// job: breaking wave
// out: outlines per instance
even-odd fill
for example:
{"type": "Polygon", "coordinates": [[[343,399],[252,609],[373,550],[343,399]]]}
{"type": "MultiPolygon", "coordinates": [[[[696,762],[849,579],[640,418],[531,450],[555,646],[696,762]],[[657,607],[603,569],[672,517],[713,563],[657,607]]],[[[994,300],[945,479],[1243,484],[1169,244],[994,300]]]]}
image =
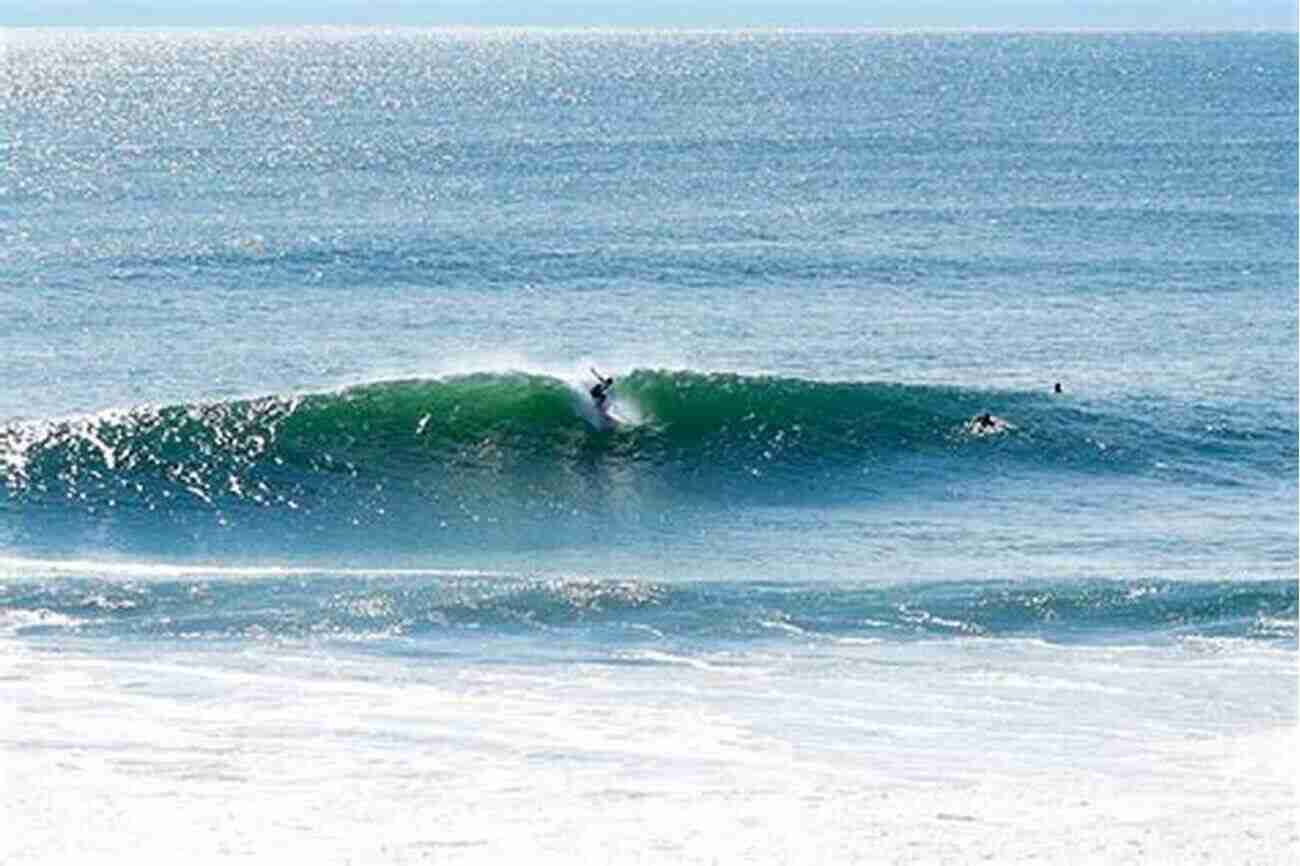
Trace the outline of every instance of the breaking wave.
{"type": "Polygon", "coordinates": [[[1160,427],[1139,415],[1090,408],[1046,394],[870,382],[838,382],[696,371],[636,370],[618,379],[614,409],[627,423],[606,430],[595,418],[581,383],[524,371],[367,383],[329,392],[117,410],[71,419],[10,423],[0,429],[0,540],[40,538],[49,550],[97,535],[127,549],[197,546],[242,530],[243,541],[346,536],[349,544],[413,545],[533,541],[576,517],[590,522],[615,513],[649,514],[686,503],[701,509],[772,505],[799,506],[928,496],[955,479],[997,475],[1163,475],[1193,482],[1232,483],[1232,474],[1294,465],[1294,430],[1236,430],[1181,421],[1160,427]],[[975,420],[991,412],[994,424],[975,420]]]}

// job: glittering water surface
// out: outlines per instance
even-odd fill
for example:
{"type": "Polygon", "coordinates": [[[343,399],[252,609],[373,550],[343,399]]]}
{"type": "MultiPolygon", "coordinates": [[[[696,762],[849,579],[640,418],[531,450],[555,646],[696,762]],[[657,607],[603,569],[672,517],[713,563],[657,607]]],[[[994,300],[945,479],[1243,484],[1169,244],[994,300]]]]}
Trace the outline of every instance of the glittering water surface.
{"type": "Polygon", "coordinates": [[[1296,48],[1293,33],[1240,35],[320,30],[16,30],[0,31],[0,359],[0,727],[6,783],[0,863],[259,860],[280,849],[331,862],[729,862],[1290,862],[1296,858],[1294,766],[1297,553],[1296,48]],[[592,368],[616,377],[609,418],[591,404],[592,368]]]}

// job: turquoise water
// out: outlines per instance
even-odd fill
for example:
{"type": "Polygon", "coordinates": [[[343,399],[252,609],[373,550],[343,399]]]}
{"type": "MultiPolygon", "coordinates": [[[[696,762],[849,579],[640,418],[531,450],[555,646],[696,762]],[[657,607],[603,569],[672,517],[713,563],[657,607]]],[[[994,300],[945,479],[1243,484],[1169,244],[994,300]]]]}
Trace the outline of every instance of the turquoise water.
{"type": "Polygon", "coordinates": [[[819,862],[797,852],[818,838],[823,862],[860,862],[867,852],[943,859],[942,838],[1060,861],[1059,822],[1084,828],[1109,861],[1141,844],[1155,861],[1250,851],[1283,863],[1298,838],[1274,804],[1295,801],[1272,775],[1237,775],[1295,721],[1297,518],[1297,55],[1294,34],[904,34],[845,32],[321,30],[12,30],[0,32],[0,360],[0,632],[14,788],[126,804],[97,831],[69,835],[39,797],[16,804],[6,862],[93,861],[164,841],[135,767],[184,818],[170,849],[250,858],[272,846],[321,846],[325,860],[489,862],[564,854],[550,833],[585,840],[610,863],[660,851],[673,862],[819,862]],[[381,851],[365,798],[304,802],[285,790],[343,789],[377,760],[369,797],[394,817],[381,851]],[[615,377],[616,429],[600,424],[586,396],[592,366],[615,377]],[[405,786],[432,803],[446,790],[463,805],[419,823],[405,786]],[[279,804],[228,825],[209,808],[234,801],[279,804]],[[1070,777],[1093,794],[1041,781],[1028,810],[1012,804],[1023,781],[1070,777]],[[1130,798],[1130,782],[1162,793],[1165,812],[1130,798]],[[655,835],[700,820],[695,846],[655,835]],[[866,806],[882,791],[906,806],[889,818],[866,806]],[[972,785],[992,812],[969,815],[972,785]],[[153,749],[181,740],[173,766],[153,749]],[[874,814],[894,841],[861,829],[874,814]],[[280,738],[300,724],[305,753],[280,738]],[[1194,743],[1234,743],[1208,758],[1194,743]]]}
{"type": "Polygon", "coordinates": [[[533,372],[480,373],[376,382],[323,392],[127,409],[7,427],[7,523],[12,550],[37,559],[94,551],[109,558],[234,564],[508,568],[536,574],[579,569],[594,578],[633,574],[707,580],[1002,578],[1113,577],[1276,578],[1294,568],[1294,522],[1281,473],[1294,457],[1296,435],[1281,421],[1254,427],[1203,406],[1080,399],[1062,394],[881,382],[828,382],[768,375],[636,369],[621,374],[612,406],[626,423],[605,430],[579,382],[533,372]],[[992,406],[998,421],[978,423],[992,406]],[[1113,547],[1099,557],[1099,538],[1113,547]]]}
{"type": "Polygon", "coordinates": [[[618,571],[671,569],[678,577],[779,579],[812,548],[835,551],[825,577],[956,577],[969,539],[1001,535],[1019,555],[1001,566],[980,549],[980,576],[1291,577],[1296,561],[1295,48],[1287,36],[544,33],[524,31],[32,31],[7,36],[4,282],[8,312],[0,542],[24,557],[94,556],[421,567],[458,566],[567,567],[618,541],[618,571]],[[618,397],[639,423],[612,436],[588,429],[576,400],[594,364],[619,376],[618,397]],[[973,438],[962,426],[982,411],[1006,419],[1005,434],[973,438]],[[939,542],[903,537],[920,521],[939,542]]]}

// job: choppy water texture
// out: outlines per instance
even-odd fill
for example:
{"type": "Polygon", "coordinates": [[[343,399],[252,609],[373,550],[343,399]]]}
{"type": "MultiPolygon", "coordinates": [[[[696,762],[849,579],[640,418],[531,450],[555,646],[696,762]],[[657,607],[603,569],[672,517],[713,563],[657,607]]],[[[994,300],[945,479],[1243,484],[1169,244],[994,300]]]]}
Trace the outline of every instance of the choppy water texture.
{"type": "Polygon", "coordinates": [[[738,649],[767,643],[908,640],[949,637],[1029,638],[1067,644],[1123,643],[1139,632],[1158,642],[1199,639],[1255,639],[1283,646],[1295,641],[1296,592],[1287,582],[1173,583],[1169,581],[1037,583],[846,585],[831,583],[658,583],[646,580],[605,581],[568,578],[512,578],[504,575],[455,573],[342,575],[304,571],[273,576],[200,572],[147,580],[62,578],[0,587],[5,616],[0,625],[8,634],[101,636],[148,641],[236,641],[269,637],[373,642],[418,654],[425,638],[435,641],[429,652],[440,652],[480,630],[525,636],[550,636],[562,643],[578,638],[619,651],[639,647],[695,649],[721,643],[738,649]]]}
{"type": "MultiPolygon", "coordinates": [[[[1264,426],[1170,405],[1168,418],[1044,394],[888,383],[827,382],[766,376],[637,370],[620,378],[611,410],[622,420],[613,428],[593,410],[580,384],[540,374],[504,373],[373,383],[336,391],[162,407],[142,407],[62,420],[12,423],[0,432],[0,458],[7,480],[6,513],[16,540],[35,553],[77,550],[89,540],[120,553],[210,554],[258,548],[284,562],[340,554],[374,565],[474,551],[489,564],[493,553],[540,550],[602,538],[671,549],[674,535],[732,526],[763,543],[764,557],[778,571],[810,517],[833,514],[862,526],[894,511],[950,508],[954,489],[999,486],[987,499],[1056,495],[1074,485],[1173,491],[1241,499],[1276,488],[1276,470],[1295,461],[1295,433],[1282,424],[1264,426]],[[793,528],[771,515],[786,508],[793,528]]],[[[1257,552],[1261,575],[1286,562],[1287,514],[1279,513],[1272,547],[1257,552]]],[[[1024,527],[1040,539],[1053,538],[1057,527],[1024,527]]],[[[979,524],[978,494],[966,494],[973,518],[979,524]]],[[[869,577],[894,577],[867,566],[857,566],[869,577]]],[[[1069,536],[1056,539],[1055,550],[1069,552],[1069,536]]],[[[708,578],[707,562],[692,576],[708,578]]],[[[532,567],[545,571],[544,553],[532,567]]]]}
{"type": "Polygon", "coordinates": [[[1294,34],[316,30],[0,30],[0,737],[7,783],[0,862],[247,861],[286,849],[327,862],[715,862],[1292,862],[1295,858],[1297,471],[1297,54],[1294,34]],[[591,406],[592,366],[615,377],[610,425],[591,406]]]}

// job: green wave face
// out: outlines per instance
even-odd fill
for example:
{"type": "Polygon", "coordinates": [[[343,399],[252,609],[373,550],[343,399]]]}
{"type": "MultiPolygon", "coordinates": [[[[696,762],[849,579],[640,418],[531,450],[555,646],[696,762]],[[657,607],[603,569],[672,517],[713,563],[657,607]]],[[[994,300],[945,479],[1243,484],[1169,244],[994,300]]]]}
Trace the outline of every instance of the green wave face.
{"type": "MultiPolygon", "coordinates": [[[[625,422],[610,430],[599,422],[581,385],[534,373],[476,374],[444,379],[394,381],[359,385],[336,392],[208,404],[139,409],[6,430],[1,441],[11,490],[49,490],[62,485],[83,493],[86,481],[123,481],[126,488],[169,482],[219,497],[229,481],[280,479],[312,487],[315,477],[365,473],[395,478],[453,481],[476,467],[531,475],[568,472],[594,461],[637,468],[665,479],[706,477],[725,487],[729,478],[756,474],[795,475],[813,467],[831,468],[926,455],[953,455],[982,436],[968,422],[989,403],[988,395],[949,389],[665,371],[637,371],[619,380],[612,407],[625,422]]],[[[1003,446],[1018,439],[1017,428],[1007,427],[998,438],[1003,446]]],[[[1037,409],[1037,399],[1006,395],[1020,407],[1037,409]]]]}
{"type": "Polygon", "coordinates": [[[1045,394],[663,370],[635,370],[616,382],[612,409],[624,422],[612,428],[600,423],[582,384],[532,372],[495,373],[368,383],[333,392],[118,411],[80,418],[0,428],[0,529],[46,537],[99,531],[202,543],[234,528],[258,528],[266,537],[363,533],[360,543],[483,542],[484,526],[494,527],[491,543],[529,545],[579,518],[590,533],[608,516],[645,523],[688,506],[707,510],[768,505],[799,506],[928,496],[959,479],[1032,474],[1048,477],[1178,474],[1213,477],[1215,467],[1293,462],[1294,443],[1285,431],[1191,433],[1178,426],[1157,430],[1121,413],[1088,410],[1045,394]],[[985,411],[997,415],[990,425],[975,421],[985,411]]]}

